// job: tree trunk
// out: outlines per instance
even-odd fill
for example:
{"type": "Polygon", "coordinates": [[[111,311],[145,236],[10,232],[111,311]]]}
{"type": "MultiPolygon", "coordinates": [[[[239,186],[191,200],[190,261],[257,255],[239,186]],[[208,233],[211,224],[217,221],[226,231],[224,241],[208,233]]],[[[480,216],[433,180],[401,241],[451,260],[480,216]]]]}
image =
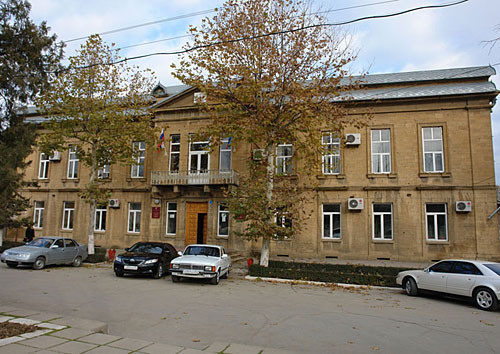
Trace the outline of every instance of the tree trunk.
{"type": "MultiPolygon", "coordinates": [[[[266,148],[267,161],[266,172],[267,181],[266,192],[266,197],[269,207],[272,202],[274,182],[274,169],[275,169],[273,148],[274,148],[273,144],[269,144],[266,148]]],[[[270,248],[271,235],[263,235],[260,263],[261,266],[268,267],[269,264],[270,248]]],[[[274,223],[274,219],[272,215],[268,221],[270,224],[274,223]]]]}
{"type": "Polygon", "coordinates": [[[5,233],[6,228],[2,227],[0,230],[0,247],[3,246],[4,233],[5,233]]]}
{"type": "Polygon", "coordinates": [[[96,202],[93,198],[90,202],[89,226],[88,229],[88,254],[91,255],[95,253],[94,244],[94,230],[95,218],[96,202]]]}
{"type": "MultiPolygon", "coordinates": [[[[93,197],[89,202],[90,207],[89,208],[89,214],[88,237],[88,254],[91,255],[95,253],[94,244],[94,231],[95,219],[96,201],[93,197]]],[[[92,188],[97,174],[97,165],[96,152],[94,146],[92,149],[92,163],[90,176],[89,187],[92,188]]]]}

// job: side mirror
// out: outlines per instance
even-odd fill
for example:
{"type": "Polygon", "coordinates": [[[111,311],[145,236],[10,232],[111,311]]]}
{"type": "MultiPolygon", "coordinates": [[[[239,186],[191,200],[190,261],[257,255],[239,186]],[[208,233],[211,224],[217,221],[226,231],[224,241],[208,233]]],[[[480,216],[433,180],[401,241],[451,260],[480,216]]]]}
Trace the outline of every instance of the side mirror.
{"type": "Polygon", "coordinates": [[[51,248],[59,248],[59,246],[57,245],[52,245],[51,248]]]}
{"type": "Polygon", "coordinates": [[[228,255],[227,254],[223,254],[222,257],[223,258],[228,258],[228,255]]]}
{"type": "Polygon", "coordinates": [[[180,256],[181,256],[184,254],[180,251],[179,251],[176,253],[180,256]]]}

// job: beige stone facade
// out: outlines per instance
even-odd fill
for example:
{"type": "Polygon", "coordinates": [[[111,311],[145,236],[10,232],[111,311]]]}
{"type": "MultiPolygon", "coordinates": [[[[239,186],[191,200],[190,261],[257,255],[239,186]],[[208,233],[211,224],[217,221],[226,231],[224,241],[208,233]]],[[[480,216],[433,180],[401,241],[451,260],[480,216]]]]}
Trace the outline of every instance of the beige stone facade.
{"type": "MultiPolygon", "coordinates": [[[[323,259],[328,258],[360,260],[427,261],[453,257],[464,258],[500,259],[500,245],[497,218],[487,218],[497,208],[490,112],[498,91],[488,79],[495,71],[487,67],[368,76],[364,89],[354,93],[356,104],[351,107],[350,114],[359,115],[369,112],[372,117],[363,129],[347,128],[344,134],[359,134],[360,144],[341,144],[339,173],[318,175],[318,188],[310,192],[310,203],[306,206],[312,213],[295,239],[272,242],[271,256],[323,259]],[[351,197],[363,202],[363,208],[357,211],[348,206],[351,197]],[[459,201],[469,202],[470,211],[456,211],[459,201]]],[[[243,254],[258,253],[260,244],[241,239],[234,235],[234,230],[240,226],[225,213],[222,187],[238,186],[238,173],[244,171],[246,159],[252,156],[252,147],[233,140],[224,152],[216,151],[207,156],[197,150],[201,145],[190,144],[190,134],[196,133],[207,121],[194,106],[194,91],[187,87],[166,88],[160,85],[155,92],[161,95],[155,107],[155,124],[165,131],[165,148],[158,151],[155,145],[146,148],[143,175],[132,176],[131,166],[111,166],[108,185],[120,206],[105,208],[105,230],[96,232],[96,244],[105,247],[126,247],[140,240],[158,240],[170,242],[180,249],[192,242],[216,243],[243,254]],[[225,221],[229,219],[229,233],[225,235],[225,221]],[[140,231],[131,220],[140,220],[140,231]],[[175,167],[178,154],[178,172],[172,171],[175,167]],[[230,170],[226,169],[230,154],[230,170]]],[[[78,197],[78,192],[87,182],[86,172],[80,165],[77,178],[68,178],[68,152],[62,154],[61,161],[49,161],[47,178],[41,178],[40,152],[35,151],[30,157],[32,163],[26,172],[26,179],[38,182],[39,187],[30,187],[26,192],[34,207],[26,212],[37,218],[43,201],[43,224],[36,229],[36,235],[68,235],[86,244],[89,206],[78,197]],[[74,204],[72,227],[69,231],[64,219],[74,204]]],[[[10,231],[9,237],[16,237],[16,231],[10,231]]]]}

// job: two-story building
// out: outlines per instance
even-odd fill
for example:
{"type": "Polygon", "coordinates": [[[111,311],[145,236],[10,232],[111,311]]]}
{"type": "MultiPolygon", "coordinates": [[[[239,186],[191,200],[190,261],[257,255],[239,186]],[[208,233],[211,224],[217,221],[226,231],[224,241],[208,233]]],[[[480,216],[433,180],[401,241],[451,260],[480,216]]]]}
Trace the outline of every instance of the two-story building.
{"type": "MultiPolygon", "coordinates": [[[[284,257],[394,260],[403,261],[427,261],[452,257],[500,259],[500,241],[498,235],[498,218],[487,218],[497,207],[491,124],[491,110],[498,92],[489,78],[496,73],[492,67],[466,68],[372,75],[362,78],[363,88],[352,93],[353,103],[348,114],[360,116],[370,112],[371,118],[363,129],[347,128],[343,133],[345,140],[325,130],[321,139],[328,153],[323,158],[323,167],[307,206],[311,215],[294,239],[272,242],[271,255],[284,257]]],[[[165,137],[164,149],[135,142],[142,154],[134,166],[116,165],[101,171],[100,177],[106,180],[112,196],[107,206],[96,210],[96,244],[106,247],[126,247],[140,240],[168,241],[180,248],[191,243],[214,243],[244,254],[260,252],[260,244],[239,238],[233,233],[241,226],[230,216],[224,201],[223,188],[237,188],[247,160],[253,156],[252,146],[227,138],[212,154],[208,150],[209,141],[195,141],[193,136],[207,121],[194,104],[200,96],[195,89],[183,85],[168,87],[159,84],[155,89],[155,125],[163,129],[165,137]]],[[[78,197],[78,192],[88,181],[76,155],[71,151],[50,157],[35,151],[30,157],[33,163],[26,170],[26,179],[38,182],[39,186],[26,189],[25,193],[31,198],[33,208],[27,212],[32,214],[37,235],[67,235],[86,243],[89,206],[78,197]]],[[[277,149],[277,166],[292,166],[283,163],[293,158],[293,146],[282,146],[277,149]]],[[[27,119],[35,122],[42,118],[31,112],[27,119]]],[[[285,169],[282,173],[293,174],[293,169],[285,169]]]]}

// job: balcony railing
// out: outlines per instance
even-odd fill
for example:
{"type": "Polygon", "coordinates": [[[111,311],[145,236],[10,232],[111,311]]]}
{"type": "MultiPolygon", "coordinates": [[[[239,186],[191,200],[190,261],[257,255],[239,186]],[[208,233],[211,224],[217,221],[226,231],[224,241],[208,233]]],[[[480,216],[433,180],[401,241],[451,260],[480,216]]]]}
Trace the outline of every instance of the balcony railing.
{"type": "Polygon", "coordinates": [[[162,185],[166,186],[183,185],[238,185],[238,173],[233,170],[220,171],[218,170],[206,170],[204,171],[180,171],[176,173],[167,171],[152,171],[151,182],[152,185],[162,185]]]}

